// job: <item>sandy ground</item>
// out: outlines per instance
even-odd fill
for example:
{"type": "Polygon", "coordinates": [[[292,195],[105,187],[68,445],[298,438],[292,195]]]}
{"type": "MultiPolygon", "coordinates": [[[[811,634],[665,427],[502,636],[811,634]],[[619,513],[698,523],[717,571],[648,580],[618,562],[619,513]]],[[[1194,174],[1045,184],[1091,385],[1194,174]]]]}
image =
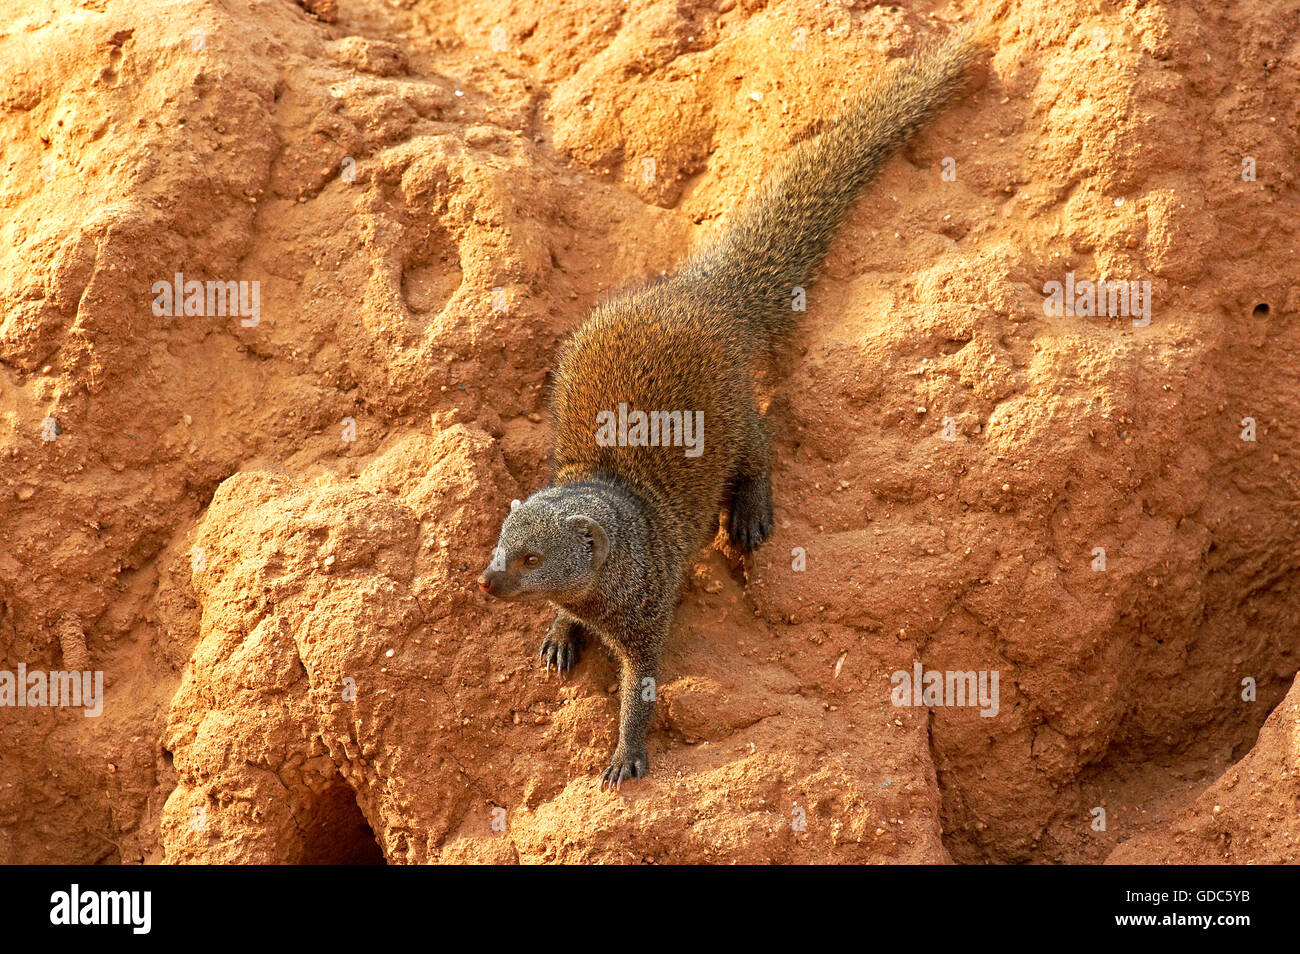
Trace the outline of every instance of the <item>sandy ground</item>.
{"type": "Polygon", "coordinates": [[[66,708],[0,708],[0,862],[317,861],[905,862],[1300,861],[1300,620],[1297,173],[1300,10],[1289,0],[843,4],[630,0],[337,0],[306,10],[289,0],[9,0],[0,19],[0,670],[72,668],[85,652],[106,683],[101,717],[66,708]],[[548,437],[544,390],[557,342],[613,289],[665,272],[708,237],[776,159],[885,63],[976,15],[992,15],[995,41],[958,101],[894,160],[840,233],[795,339],[763,382],[775,438],[776,535],[748,561],[718,545],[700,555],[667,652],[646,780],[601,795],[594,780],[615,739],[615,669],[595,650],[560,684],[535,659],[546,610],[489,603],[473,586],[510,502],[543,483],[548,437]],[[923,668],[1000,673],[999,709],[893,706],[890,674],[923,668]],[[1068,279],[1149,282],[1150,317],[1044,314],[1044,285],[1068,279]],[[156,288],[181,280],[259,283],[255,314],[160,312],[156,288]]]}

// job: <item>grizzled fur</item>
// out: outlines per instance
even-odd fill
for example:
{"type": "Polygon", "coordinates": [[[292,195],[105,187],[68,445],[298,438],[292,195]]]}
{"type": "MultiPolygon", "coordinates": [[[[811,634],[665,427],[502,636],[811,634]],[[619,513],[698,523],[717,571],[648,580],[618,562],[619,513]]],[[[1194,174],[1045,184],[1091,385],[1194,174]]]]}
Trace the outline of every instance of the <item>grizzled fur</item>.
{"type": "Polygon", "coordinates": [[[597,635],[620,661],[620,732],[601,785],[643,776],[648,767],[645,740],[653,709],[660,656],[683,581],[694,553],[712,537],[725,504],[727,534],[743,553],[752,551],[770,535],[773,523],[767,436],[753,397],[753,366],[791,326],[794,287],[806,286],[854,197],[912,130],[955,91],[973,48],[961,37],[931,46],[872,83],[848,111],[813,138],[796,147],[714,245],[693,257],[675,276],[602,304],[563,348],[554,377],[552,408],[555,432],[550,486],[511,507],[491,563],[479,580],[484,591],[504,599],[547,598],[558,612],[541,646],[541,657],[562,673],[573,666],[587,634],[597,635]],[[604,446],[596,440],[597,414],[614,411],[622,402],[637,410],[703,411],[704,453],[687,457],[681,447],[604,446]]]}

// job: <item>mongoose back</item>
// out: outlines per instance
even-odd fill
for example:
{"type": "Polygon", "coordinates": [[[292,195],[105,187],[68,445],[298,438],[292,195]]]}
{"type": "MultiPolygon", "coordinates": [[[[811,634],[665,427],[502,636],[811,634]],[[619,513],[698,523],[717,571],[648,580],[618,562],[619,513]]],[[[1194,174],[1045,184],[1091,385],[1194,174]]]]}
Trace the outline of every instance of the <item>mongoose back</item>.
{"type": "Polygon", "coordinates": [[[915,128],[953,95],[974,52],[972,40],[963,35],[930,44],[870,84],[848,109],[816,135],[796,146],[712,245],[695,254],[676,274],[603,303],[563,347],[553,379],[551,407],[555,434],[549,486],[512,505],[479,586],[492,596],[509,600],[546,599],[558,610],[539,650],[547,670],[572,668],[587,634],[595,634],[613,651],[621,666],[619,739],[600,786],[643,776],[647,770],[646,733],[652,716],[662,647],[693,555],[714,536],[725,509],[727,536],[744,554],[756,549],[773,531],[768,439],[754,400],[753,366],[793,327],[795,288],[808,286],[834,232],[853,200],[915,128]]]}

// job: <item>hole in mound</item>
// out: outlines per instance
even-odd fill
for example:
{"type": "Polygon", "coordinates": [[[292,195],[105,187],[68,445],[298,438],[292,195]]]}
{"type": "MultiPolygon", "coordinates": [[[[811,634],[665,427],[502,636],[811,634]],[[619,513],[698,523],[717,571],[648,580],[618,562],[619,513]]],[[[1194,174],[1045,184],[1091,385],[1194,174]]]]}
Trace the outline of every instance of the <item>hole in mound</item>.
{"type": "Polygon", "coordinates": [[[1263,318],[1268,316],[1270,312],[1270,306],[1266,303],[1259,303],[1254,308],[1252,314],[1257,318],[1263,318]]]}
{"type": "Polygon", "coordinates": [[[439,312],[461,285],[463,276],[457,248],[446,235],[435,230],[429,230],[425,235],[415,237],[414,251],[407,256],[401,267],[401,294],[410,313],[417,317],[439,312]]]}
{"type": "Polygon", "coordinates": [[[459,287],[462,279],[460,268],[453,260],[444,260],[435,264],[418,266],[405,271],[402,278],[402,294],[411,312],[420,315],[438,311],[459,287]]]}
{"type": "Polygon", "coordinates": [[[303,832],[303,848],[300,863],[330,865],[381,865],[386,863],[372,830],[359,807],[352,789],[345,784],[338,784],[325,791],[313,808],[313,816],[303,832]]]}

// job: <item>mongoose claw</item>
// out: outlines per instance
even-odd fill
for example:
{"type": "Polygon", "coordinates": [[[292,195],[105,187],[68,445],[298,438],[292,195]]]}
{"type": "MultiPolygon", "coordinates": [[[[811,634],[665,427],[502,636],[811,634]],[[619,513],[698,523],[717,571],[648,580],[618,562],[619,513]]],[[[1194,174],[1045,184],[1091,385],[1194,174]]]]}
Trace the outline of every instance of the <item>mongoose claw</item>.
{"type": "Polygon", "coordinates": [[[644,752],[633,755],[625,755],[616,750],[609,765],[602,774],[599,787],[603,791],[607,786],[611,790],[619,789],[623,780],[643,778],[648,770],[648,758],[644,752]]]}
{"type": "Polygon", "coordinates": [[[549,636],[543,640],[540,651],[540,657],[543,661],[545,666],[545,673],[548,678],[550,669],[553,664],[560,678],[564,677],[566,671],[572,670],[576,664],[578,656],[578,646],[570,641],[557,640],[549,636]]]}

